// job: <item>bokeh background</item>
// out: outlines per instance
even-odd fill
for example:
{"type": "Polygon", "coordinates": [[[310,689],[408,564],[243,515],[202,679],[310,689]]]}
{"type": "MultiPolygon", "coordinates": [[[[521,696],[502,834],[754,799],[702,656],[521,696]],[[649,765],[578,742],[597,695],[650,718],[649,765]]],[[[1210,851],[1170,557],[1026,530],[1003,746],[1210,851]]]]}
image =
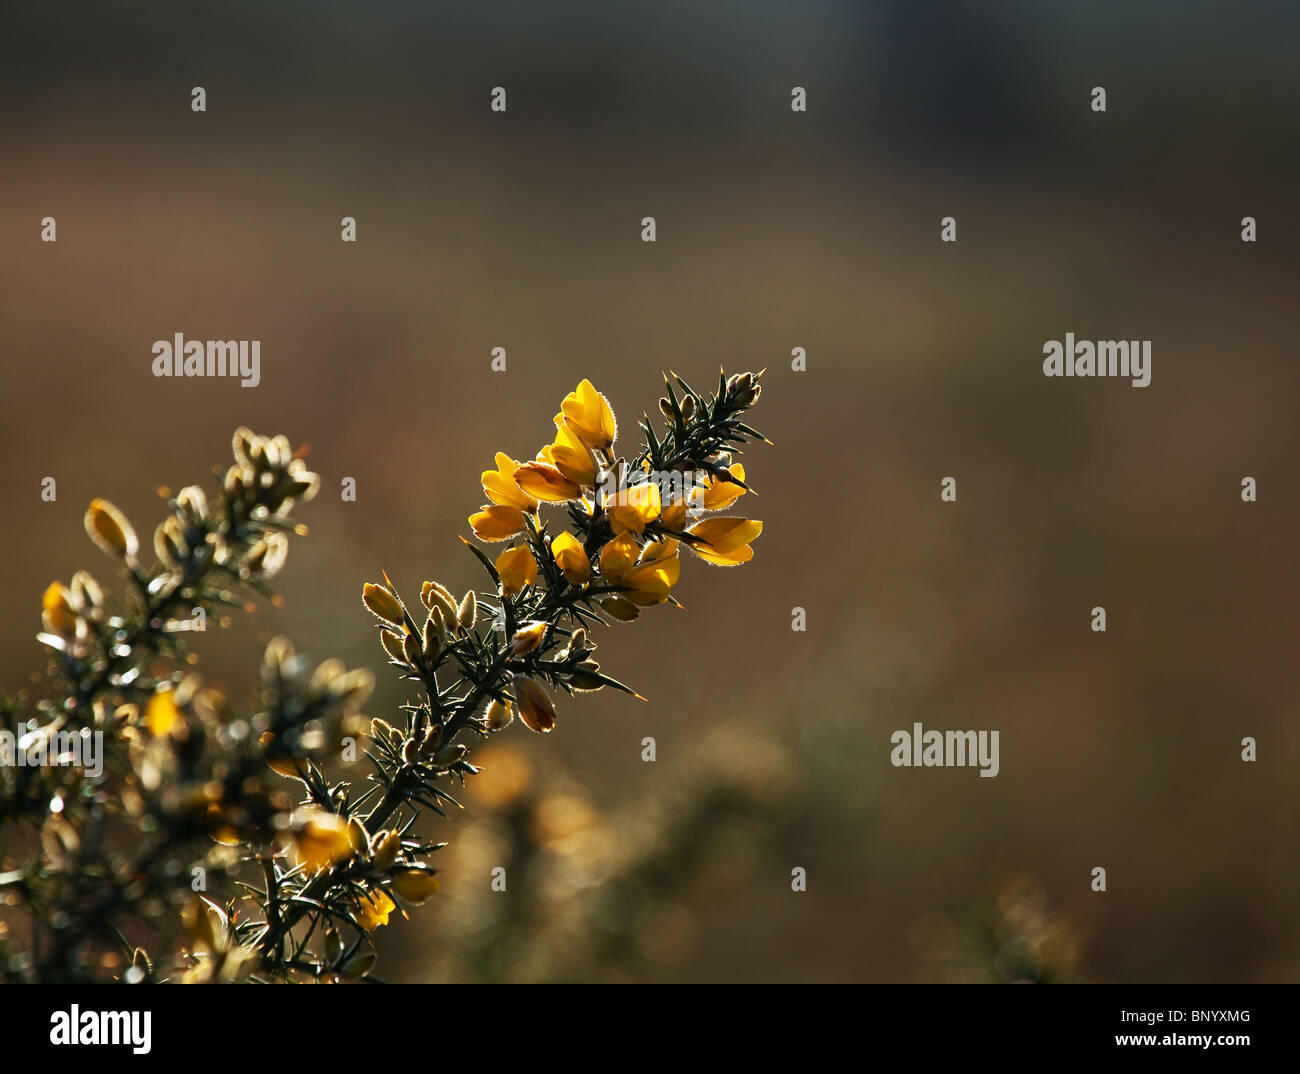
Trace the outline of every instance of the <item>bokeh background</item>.
{"type": "Polygon", "coordinates": [[[719,368],[769,368],[755,422],[776,443],[745,458],[767,529],[741,570],[687,565],[679,592],[689,611],[659,609],[601,639],[603,664],[651,700],[597,694],[565,705],[551,737],[515,729],[493,742],[463,816],[425,829],[449,840],[439,899],[379,937],[391,980],[1300,980],[1297,682],[1297,143],[1296,9],[1283,4],[716,3],[238,4],[3,5],[0,185],[0,518],[0,684],[20,688],[42,660],[35,638],[41,589],[83,565],[108,572],[79,522],[90,497],[109,496],[147,532],[161,507],[153,490],[204,478],[239,424],[307,443],[325,485],[280,582],[286,601],[200,639],[203,672],[251,699],[261,647],[272,634],[380,671],[377,714],[405,700],[404,685],[387,678],[358,590],[383,568],[406,590],[433,576],[461,592],[480,577],[456,536],[481,500],[477,477],[497,449],[525,457],[546,439],[560,397],[587,375],[609,396],[628,436],[659,394],[662,368],[707,384],[719,368]],[[262,341],[262,385],[154,379],[150,344],[174,334],[262,341]],[[1153,340],[1153,384],[1044,379],[1041,346],[1064,335],[1153,340]],[[891,768],[889,734],[912,726],[999,729],[1002,774],[891,768]],[[487,869],[509,866],[509,892],[489,892],[487,869]],[[940,217],[957,218],[958,243],[939,242],[940,217]],[[1240,502],[1242,476],[1259,480],[1259,502],[1240,502]],[[791,87],[807,87],[808,113],[790,112],[791,87]],[[57,244],[38,241],[44,215],[57,217],[57,244]],[[958,478],[959,502],[939,503],[945,475],[958,478]],[[1239,241],[1244,215],[1259,220],[1259,242],[1239,241]],[[1093,605],[1108,608],[1108,632],[1088,629],[1093,605]],[[658,243],[639,241],[644,215],[658,218],[658,243]],[[339,218],[351,215],[360,241],[340,243],[339,218]],[[1240,761],[1242,736],[1258,738],[1259,761],[1240,761]],[[508,89],[508,113],[488,111],[496,85],[508,89]],[[339,502],[342,477],[357,479],[358,502],[339,502]],[[807,348],[808,372],[790,372],[791,348],[807,348]],[[489,371],[495,346],[508,348],[508,373],[489,371]],[[57,503],[38,498],[45,475],[58,478],[57,503]],[[658,739],[658,762],[640,761],[644,735],[658,739]],[[1089,890],[1095,865],[1108,869],[1108,892],[1089,890]],[[190,112],[194,85],[206,87],[208,112],[190,112]],[[807,869],[808,892],[791,892],[791,868],[807,869]],[[807,609],[807,633],[790,631],[792,607],[807,609]]]}

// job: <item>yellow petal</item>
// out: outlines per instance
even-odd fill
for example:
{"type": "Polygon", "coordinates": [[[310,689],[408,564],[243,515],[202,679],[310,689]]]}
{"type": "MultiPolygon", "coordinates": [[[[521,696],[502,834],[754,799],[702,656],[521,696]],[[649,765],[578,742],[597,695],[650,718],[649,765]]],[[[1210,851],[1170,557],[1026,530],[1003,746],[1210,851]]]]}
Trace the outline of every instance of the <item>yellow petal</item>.
{"type": "Polygon", "coordinates": [[[400,867],[392,871],[391,881],[399,896],[406,901],[417,905],[422,903],[438,891],[439,887],[437,877],[429,871],[412,867],[400,867]]]}
{"type": "Polygon", "coordinates": [[[551,542],[550,549],[556,563],[568,581],[575,585],[582,585],[590,579],[591,573],[590,560],[581,543],[570,533],[566,531],[557,535],[551,542]]]}
{"type": "Polygon", "coordinates": [[[658,517],[661,509],[661,499],[658,485],[652,482],[620,489],[608,502],[607,507],[611,526],[616,534],[643,533],[647,524],[658,517]]]}
{"type": "Polygon", "coordinates": [[[516,474],[519,464],[504,453],[498,452],[495,458],[497,469],[483,472],[481,477],[483,488],[491,500],[498,505],[517,508],[523,511],[535,511],[537,507],[536,501],[520,488],[516,480],[516,474]]]}
{"type": "Polygon", "coordinates": [[[372,931],[378,927],[387,924],[390,913],[397,907],[394,901],[383,890],[376,890],[368,895],[357,899],[354,915],[360,926],[367,931],[372,931]]]}
{"type": "Polygon", "coordinates": [[[723,553],[728,552],[750,543],[761,534],[763,526],[761,521],[729,516],[703,519],[689,528],[687,532],[705,542],[714,553],[723,553]]]}
{"type": "Polygon", "coordinates": [[[617,583],[635,564],[638,552],[637,544],[632,536],[626,535],[612,539],[606,543],[601,552],[599,560],[601,574],[608,582],[617,583]]]}
{"type": "Polygon", "coordinates": [[[629,572],[619,584],[627,590],[625,595],[636,604],[645,606],[663,603],[668,599],[672,586],[677,583],[680,573],[680,558],[675,557],[667,559],[650,561],[629,572]]]}
{"type": "Polygon", "coordinates": [[[345,819],[340,816],[320,810],[305,811],[295,819],[292,834],[294,855],[297,862],[312,871],[324,869],[352,857],[355,847],[345,819]]]}
{"type": "Polygon", "coordinates": [[[687,512],[687,504],[683,502],[666,505],[661,509],[660,522],[663,527],[673,532],[680,533],[685,529],[687,512]]]}
{"type": "Polygon", "coordinates": [[[529,495],[542,502],[563,502],[577,498],[581,493],[581,487],[567,478],[558,468],[546,462],[534,461],[520,466],[516,472],[515,478],[520,488],[529,495]]]}
{"type": "Polygon", "coordinates": [[[535,584],[537,577],[537,565],[530,549],[523,544],[506,550],[498,556],[494,564],[498,573],[502,593],[507,597],[517,595],[524,587],[535,584]]]}
{"type": "Polygon", "coordinates": [[[504,505],[493,504],[485,507],[480,512],[469,517],[469,522],[476,536],[481,540],[492,542],[504,540],[524,531],[526,527],[526,514],[521,508],[504,505]]]}
{"type": "Polygon", "coordinates": [[[153,695],[148,703],[144,723],[154,737],[161,737],[169,734],[181,724],[183,717],[175,702],[172,690],[163,690],[153,695]]]}
{"type": "Polygon", "coordinates": [[[73,604],[72,593],[62,583],[55,581],[44,591],[42,599],[43,623],[51,632],[70,637],[75,633],[77,620],[73,604]]]}
{"type": "Polygon", "coordinates": [[[598,467],[590,449],[582,442],[564,422],[562,414],[556,418],[557,433],[554,442],[542,449],[541,457],[561,471],[566,478],[583,487],[592,487],[597,483],[598,467]]]}
{"type": "Polygon", "coordinates": [[[589,380],[584,379],[573,393],[567,395],[561,405],[565,424],[592,451],[610,451],[616,437],[616,423],[612,410],[604,396],[597,392],[589,380]]]}
{"type": "MultiPolygon", "coordinates": [[[[731,482],[712,477],[706,486],[693,490],[691,499],[693,504],[702,509],[708,511],[723,509],[730,506],[738,499],[745,494],[747,490],[731,482]]],[[[729,468],[729,472],[741,481],[745,481],[745,471],[742,464],[738,463],[729,468]]]]}

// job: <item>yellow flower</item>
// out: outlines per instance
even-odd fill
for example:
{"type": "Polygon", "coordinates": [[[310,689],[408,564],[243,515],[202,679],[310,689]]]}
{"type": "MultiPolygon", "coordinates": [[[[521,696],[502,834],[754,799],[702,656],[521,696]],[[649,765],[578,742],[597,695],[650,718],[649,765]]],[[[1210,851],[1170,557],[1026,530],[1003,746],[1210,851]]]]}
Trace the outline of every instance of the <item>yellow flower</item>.
{"type": "Polygon", "coordinates": [[[42,597],[43,625],[47,631],[67,637],[72,636],[76,631],[77,616],[75,612],[72,592],[60,582],[56,581],[50,584],[44,592],[42,597]]]}
{"type": "Polygon", "coordinates": [[[764,524],[760,521],[731,516],[725,516],[705,519],[691,526],[687,532],[701,540],[690,544],[691,550],[708,562],[723,566],[737,565],[748,561],[754,556],[750,543],[760,535],[764,524]]]}
{"type": "Polygon", "coordinates": [[[384,830],[376,837],[373,861],[375,868],[381,872],[385,872],[392,867],[401,849],[402,841],[400,832],[384,830]]]}
{"type": "Polygon", "coordinates": [[[575,499],[581,494],[581,487],[569,479],[556,467],[547,462],[535,460],[520,466],[516,472],[516,479],[521,489],[543,502],[563,502],[575,499]]]}
{"type": "Polygon", "coordinates": [[[616,424],[614,415],[605,397],[598,392],[587,378],[562,401],[562,413],[565,424],[580,441],[593,451],[609,452],[616,437],[616,424]]]}
{"type": "Polygon", "coordinates": [[[617,584],[636,563],[638,552],[638,547],[634,538],[630,535],[623,535],[607,542],[602,549],[599,560],[601,574],[607,581],[617,584]]]}
{"type": "Polygon", "coordinates": [[[590,579],[591,573],[590,560],[581,543],[570,533],[564,530],[551,541],[550,550],[555,562],[568,581],[575,585],[582,585],[590,579]]]}
{"type": "Polygon", "coordinates": [[[144,722],[150,733],[156,737],[166,736],[183,724],[184,718],[175,702],[172,690],[166,689],[153,694],[147,706],[144,722]]]}
{"type": "Polygon", "coordinates": [[[439,887],[437,877],[431,872],[420,868],[407,866],[395,869],[391,875],[392,884],[399,896],[406,901],[418,905],[437,892],[439,887]]]}
{"type": "Polygon", "coordinates": [[[534,650],[540,645],[548,625],[546,621],[536,621],[522,625],[515,633],[511,640],[511,652],[515,655],[521,655],[534,650]]]}
{"type": "Polygon", "coordinates": [[[519,464],[504,453],[498,452],[495,456],[497,469],[482,472],[482,485],[489,498],[497,505],[513,507],[525,512],[535,512],[538,506],[536,500],[521,489],[516,480],[519,464]]]}
{"type": "Polygon", "coordinates": [[[381,890],[376,890],[367,896],[358,898],[354,908],[354,916],[362,929],[372,931],[378,927],[387,924],[390,913],[396,909],[396,904],[387,893],[381,890]]]}
{"type": "Polygon", "coordinates": [[[470,516],[468,520],[476,536],[481,540],[491,542],[502,541],[525,531],[527,524],[525,511],[513,506],[493,504],[483,507],[480,512],[470,516]]]}
{"type": "Polygon", "coordinates": [[[686,529],[687,505],[685,501],[668,504],[662,507],[659,521],[664,528],[672,532],[679,533],[686,529]]]}
{"type": "Polygon", "coordinates": [[[525,544],[506,549],[496,560],[494,565],[498,573],[502,594],[507,597],[517,595],[527,586],[535,584],[537,577],[537,564],[530,550],[525,544]]]}
{"type": "Polygon", "coordinates": [[[619,583],[628,598],[637,605],[647,606],[667,602],[672,586],[676,584],[680,575],[680,563],[677,541],[655,541],[647,544],[641,555],[638,565],[624,575],[619,583]]]}
{"type": "Polygon", "coordinates": [[[655,482],[646,483],[620,489],[606,504],[611,526],[617,536],[630,533],[642,534],[647,524],[659,516],[661,508],[660,490],[655,482]]]}
{"type": "Polygon", "coordinates": [[[355,849],[347,821],[340,816],[319,810],[302,811],[294,820],[292,828],[292,842],[296,861],[312,872],[328,868],[351,857],[355,849]]]}
{"type": "Polygon", "coordinates": [[[562,412],[554,418],[557,430],[554,442],[541,450],[540,457],[554,466],[569,480],[582,487],[592,487],[597,483],[598,467],[591,451],[565,423],[562,412]]]}
{"type": "MultiPolygon", "coordinates": [[[[692,490],[690,498],[692,506],[707,511],[719,510],[730,506],[738,499],[746,493],[746,489],[732,482],[712,477],[706,485],[692,490]]],[[[729,473],[741,481],[745,481],[745,471],[742,464],[738,463],[729,468],[729,473]]]]}
{"type": "Polygon", "coordinates": [[[523,676],[516,676],[513,683],[513,688],[520,717],[530,730],[540,733],[550,732],[555,727],[556,717],[554,706],[543,688],[531,679],[523,676]]]}

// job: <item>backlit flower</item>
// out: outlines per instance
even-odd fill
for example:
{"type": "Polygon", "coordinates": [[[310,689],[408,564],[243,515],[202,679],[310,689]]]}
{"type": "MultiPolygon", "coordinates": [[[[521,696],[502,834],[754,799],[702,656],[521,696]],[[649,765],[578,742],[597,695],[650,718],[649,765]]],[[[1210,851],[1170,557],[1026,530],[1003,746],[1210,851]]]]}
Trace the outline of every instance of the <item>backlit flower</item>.
{"type": "Polygon", "coordinates": [[[632,533],[640,534],[644,532],[645,526],[659,516],[661,508],[661,499],[658,485],[652,481],[642,484],[622,488],[607,500],[606,507],[612,528],[617,535],[632,533]]]}
{"type": "Polygon", "coordinates": [[[551,541],[550,548],[552,556],[567,580],[574,585],[582,585],[590,579],[591,567],[589,558],[581,543],[568,530],[559,534],[551,541]]]}
{"type": "Polygon", "coordinates": [[[530,549],[525,545],[519,545],[506,550],[497,557],[494,565],[498,573],[502,594],[507,597],[514,596],[521,592],[525,587],[535,584],[537,577],[537,564],[530,549]]]}
{"type": "Polygon", "coordinates": [[[493,503],[502,506],[513,507],[525,512],[535,512],[538,506],[536,500],[521,489],[516,480],[519,464],[502,451],[495,454],[496,469],[484,471],[481,476],[482,484],[484,490],[493,503]]]}
{"type": "Polygon", "coordinates": [[[389,916],[396,908],[396,904],[388,894],[381,890],[376,890],[368,895],[358,898],[354,906],[354,916],[361,928],[366,931],[372,931],[382,925],[387,925],[389,916]]]}
{"type": "MultiPolygon", "coordinates": [[[[707,484],[692,490],[690,498],[691,506],[706,511],[725,509],[746,493],[746,489],[730,481],[713,477],[707,484]]],[[[745,471],[742,464],[737,463],[729,468],[729,473],[741,481],[745,481],[745,471]]]]}
{"type": "Polygon", "coordinates": [[[481,540],[492,542],[505,540],[525,531],[527,527],[526,512],[515,506],[493,504],[484,506],[478,513],[470,516],[468,520],[476,536],[481,540]]]}
{"type": "Polygon", "coordinates": [[[604,396],[597,391],[588,379],[584,379],[562,402],[562,413],[565,424],[581,442],[594,451],[608,452],[612,448],[616,435],[616,423],[612,410],[604,396]]]}
{"type": "Polygon", "coordinates": [[[599,473],[598,465],[591,451],[566,423],[562,413],[555,417],[557,432],[554,442],[541,450],[540,457],[554,466],[569,480],[582,487],[594,487],[599,473]]]}
{"type": "Polygon", "coordinates": [[[749,544],[760,535],[764,524],[760,521],[731,516],[723,516],[705,519],[692,525],[687,532],[701,540],[690,543],[691,550],[708,562],[723,566],[737,565],[752,559],[753,551],[749,544]]]}

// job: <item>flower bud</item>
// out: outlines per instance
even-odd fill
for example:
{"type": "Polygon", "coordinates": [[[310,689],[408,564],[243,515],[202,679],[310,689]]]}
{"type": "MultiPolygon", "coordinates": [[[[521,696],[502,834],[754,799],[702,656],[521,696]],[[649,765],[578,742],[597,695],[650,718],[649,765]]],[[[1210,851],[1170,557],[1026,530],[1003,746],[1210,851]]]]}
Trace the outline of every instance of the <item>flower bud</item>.
{"type": "Polygon", "coordinates": [[[620,595],[615,595],[607,598],[601,602],[602,608],[616,619],[627,622],[635,620],[640,615],[640,610],[632,601],[620,595]]]}
{"type": "Polygon", "coordinates": [[[511,704],[495,698],[488,706],[485,715],[485,725],[489,731],[498,731],[503,729],[513,722],[514,715],[511,704]]]}
{"type": "Polygon", "coordinates": [[[467,592],[457,612],[457,619],[461,627],[466,630],[472,630],[475,625],[477,616],[477,600],[473,590],[467,592]]]}
{"type": "Polygon", "coordinates": [[[407,663],[403,636],[389,629],[383,629],[380,633],[380,639],[384,648],[393,659],[401,663],[407,663]]]}
{"type": "Polygon", "coordinates": [[[421,662],[422,648],[421,640],[414,635],[409,634],[404,637],[403,646],[404,661],[413,668],[421,662]]]}
{"type": "Polygon", "coordinates": [[[378,959],[377,953],[373,951],[362,951],[353,956],[341,966],[341,973],[345,980],[361,980],[369,974],[376,964],[378,959]]]}
{"type": "Polygon", "coordinates": [[[523,676],[515,676],[513,685],[520,717],[531,730],[540,733],[547,733],[554,729],[556,718],[554,706],[544,689],[531,679],[523,676]]]}
{"type": "Polygon", "coordinates": [[[363,585],[363,603],[376,617],[400,627],[404,625],[405,618],[402,606],[397,597],[385,587],[368,582],[363,585]]]}
{"type": "Polygon", "coordinates": [[[537,649],[540,645],[548,625],[545,621],[534,621],[523,625],[516,631],[511,640],[511,652],[515,655],[521,655],[537,649]]]}
{"type": "Polygon", "coordinates": [[[422,602],[431,612],[435,606],[442,610],[445,622],[450,623],[456,621],[457,613],[457,606],[450,591],[437,582],[427,581],[422,585],[421,596],[422,602]]]}
{"type": "Polygon", "coordinates": [[[86,513],[84,522],[87,533],[96,544],[109,553],[130,560],[135,559],[139,542],[134,530],[123,514],[108,501],[99,498],[92,500],[86,513]]]}
{"type": "Polygon", "coordinates": [[[434,764],[442,768],[449,768],[464,758],[469,749],[464,743],[448,744],[434,755],[434,764]]]}

